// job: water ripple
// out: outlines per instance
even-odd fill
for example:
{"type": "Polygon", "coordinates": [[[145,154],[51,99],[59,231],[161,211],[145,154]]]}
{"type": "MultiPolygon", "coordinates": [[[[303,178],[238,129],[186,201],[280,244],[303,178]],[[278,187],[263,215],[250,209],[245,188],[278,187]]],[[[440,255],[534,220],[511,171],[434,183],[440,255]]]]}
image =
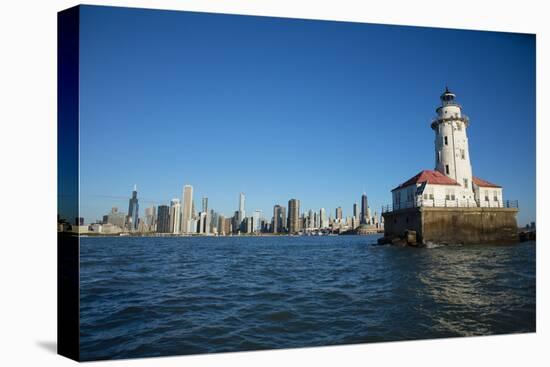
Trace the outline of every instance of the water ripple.
{"type": "Polygon", "coordinates": [[[333,237],[131,238],[82,238],[81,243],[81,359],[88,360],[280,348],[525,332],[535,331],[535,243],[525,243],[515,246],[436,246],[424,249],[399,248],[390,246],[374,246],[376,237],[341,236],[333,237]]]}

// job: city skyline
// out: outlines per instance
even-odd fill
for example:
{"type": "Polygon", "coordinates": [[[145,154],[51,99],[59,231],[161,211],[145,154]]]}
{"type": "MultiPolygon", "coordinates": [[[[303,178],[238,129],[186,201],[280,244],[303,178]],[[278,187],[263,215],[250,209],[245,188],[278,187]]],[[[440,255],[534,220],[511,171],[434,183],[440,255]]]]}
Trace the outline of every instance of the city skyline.
{"type": "Polygon", "coordinates": [[[382,25],[329,22],[206,14],[180,14],[178,18],[149,16],[146,20],[140,8],[125,11],[88,9],[83,15],[81,78],[81,215],[88,221],[97,220],[113,205],[125,208],[128,188],[137,183],[142,197],[168,206],[170,198],[181,197],[181,186],[187,181],[197,188],[196,197],[208,196],[210,206],[231,217],[235,209],[235,193],[247,193],[247,211],[273,212],[273,204],[287,205],[289,197],[299,198],[302,208],[324,209],[331,215],[339,205],[348,217],[361,192],[368,191],[370,208],[378,211],[392,200],[390,190],[403,178],[433,165],[433,133],[429,128],[440,92],[447,84],[460,95],[472,123],[469,133],[474,170],[506,187],[505,198],[520,200],[519,224],[535,221],[535,38],[529,35],[406,27],[407,31],[382,25]],[[412,144],[416,154],[408,154],[412,144]],[[105,25],[98,30],[95,21],[105,25]]]}
{"type": "MultiPolygon", "coordinates": [[[[246,208],[246,194],[241,191],[238,195],[238,202],[235,209],[231,214],[217,210],[217,208],[208,205],[208,197],[203,195],[199,197],[194,197],[195,186],[188,184],[184,184],[181,198],[175,197],[165,202],[155,202],[141,199],[138,194],[137,184],[134,184],[130,197],[118,198],[114,202],[129,201],[129,213],[121,212],[119,206],[114,204],[110,207],[105,209],[104,213],[99,217],[94,219],[88,219],[84,217],[77,218],[79,222],[87,225],[104,222],[114,224],[121,219],[109,220],[104,219],[110,214],[116,214],[124,217],[124,224],[118,226],[132,231],[137,229],[136,218],[138,222],[144,220],[153,213],[156,219],[165,214],[161,212],[160,207],[167,208],[168,218],[167,228],[162,232],[173,233],[179,222],[181,231],[177,233],[185,234],[189,232],[185,228],[185,221],[200,214],[213,212],[226,218],[236,217],[239,222],[252,217],[270,220],[271,224],[277,227],[276,233],[288,230],[288,221],[291,215],[296,222],[300,217],[315,214],[316,224],[323,226],[325,220],[332,219],[339,219],[358,218],[356,211],[357,203],[350,203],[351,210],[346,211],[346,205],[341,205],[335,208],[327,208],[323,206],[315,208],[304,208],[300,206],[300,200],[292,198],[283,204],[279,203],[274,203],[270,211],[266,211],[256,208],[246,208]],[[201,200],[201,210],[195,213],[191,211],[186,219],[184,214],[188,208],[194,208],[197,200],[201,200]],[[143,206],[143,216],[139,211],[139,200],[149,204],[143,206]],[[174,214],[179,212],[180,218],[175,219],[174,214]],[[252,215],[245,215],[248,210],[252,215]],[[111,209],[111,213],[106,212],[111,209]],[[137,210],[133,211],[134,206],[137,210]]],[[[382,209],[374,209],[367,205],[366,217],[361,213],[359,224],[365,224],[374,216],[381,217],[382,209]]],[[[361,196],[361,201],[367,203],[367,196],[364,192],[361,196]]],[[[70,222],[73,218],[61,218],[70,222]]]]}

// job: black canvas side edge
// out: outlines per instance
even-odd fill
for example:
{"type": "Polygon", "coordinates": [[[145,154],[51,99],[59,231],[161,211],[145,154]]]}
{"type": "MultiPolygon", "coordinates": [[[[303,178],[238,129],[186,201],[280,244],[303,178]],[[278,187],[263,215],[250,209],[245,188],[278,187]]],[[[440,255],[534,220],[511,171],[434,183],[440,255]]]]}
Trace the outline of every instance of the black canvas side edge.
{"type": "MultiPolygon", "coordinates": [[[[79,210],[79,24],[80,8],[78,6],[57,13],[58,27],[58,59],[57,63],[58,83],[58,123],[57,128],[58,146],[58,221],[61,217],[71,224],[78,224],[79,210]]],[[[57,352],[61,355],[79,361],[79,341],[80,337],[79,318],[79,237],[78,233],[58,231],[57,254],[57,352]]]]}

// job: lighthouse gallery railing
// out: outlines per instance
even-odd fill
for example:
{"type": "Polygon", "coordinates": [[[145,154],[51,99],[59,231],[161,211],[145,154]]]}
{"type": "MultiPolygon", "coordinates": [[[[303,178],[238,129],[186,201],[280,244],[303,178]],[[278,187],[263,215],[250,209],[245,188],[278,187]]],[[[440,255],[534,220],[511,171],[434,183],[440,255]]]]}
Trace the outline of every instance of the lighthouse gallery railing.
{"type": "Polygon", "coordinates": [[[470,207],[473,208],[477,207],[492,208],[512,208],[519,209],[519,204],[518,200],[506,200],[501,203],[499,201],[497,205],[483,205],[487,202],[482,202],[482,204],[476,201],[458,200],[460,199],[451,200],[441,199],[437,200],[433,199],[427,200],[419,199],[417,200],[409,201],[402,203],[398,203],[382,205],[382,213],[411,208],[420,207],[451,207],[466,208],[470,207]]]}

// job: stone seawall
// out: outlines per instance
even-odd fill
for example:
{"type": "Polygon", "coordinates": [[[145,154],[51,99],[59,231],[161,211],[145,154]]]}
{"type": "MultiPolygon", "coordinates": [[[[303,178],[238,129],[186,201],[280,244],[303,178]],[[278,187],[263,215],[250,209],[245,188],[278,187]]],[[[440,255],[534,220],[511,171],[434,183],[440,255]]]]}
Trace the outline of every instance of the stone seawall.
{"type": "Polygon", "coordinates": [[[389,239],[398,237],[404,238],[406,231],[416,231],[418,243],[425,244],[429,242],[452,244],[514,243],[519,241],[517,223],[517,215],[518,209],[512,208],[458,208],[436,207],[422,207],[418,208],[410,208],[384,213],[384,236],[389,239]]]}

